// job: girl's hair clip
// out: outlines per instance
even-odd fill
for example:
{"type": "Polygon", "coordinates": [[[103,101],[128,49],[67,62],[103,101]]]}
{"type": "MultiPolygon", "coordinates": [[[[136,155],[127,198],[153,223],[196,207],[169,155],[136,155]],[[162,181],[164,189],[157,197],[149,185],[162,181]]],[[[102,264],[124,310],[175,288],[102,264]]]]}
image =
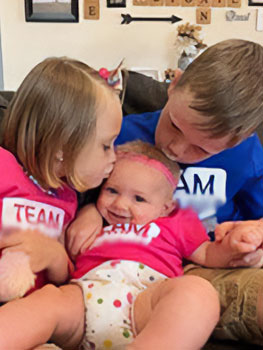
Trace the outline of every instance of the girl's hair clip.
{"type": "Polygon", "coordinates": [[[120,69],[123,63],[124,58],[114,70],[110,71],[109,70],[105,68],[101,68],[99,71],[99,75],[107,82],[109,86],[113,87],[115,89],[122,90],[122,78],[121,69],[120,69]]]}

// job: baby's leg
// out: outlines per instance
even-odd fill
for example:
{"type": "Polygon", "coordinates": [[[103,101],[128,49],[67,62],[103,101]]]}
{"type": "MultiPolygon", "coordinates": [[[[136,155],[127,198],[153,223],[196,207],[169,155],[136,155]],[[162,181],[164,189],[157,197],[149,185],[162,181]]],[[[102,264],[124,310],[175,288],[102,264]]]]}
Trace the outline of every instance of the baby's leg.
{"type": "Polygon", "coordinates": [[[0,349],[11,350],[17,349],[22,350],[31,349],[39,345],[44,343],[50,339],[62,347],[66,344],[69,348],[78,345],[81,340],[84,330],[84,306],[82,292],[79,286],[70,284],[58,288],[52,285],[48,285],[24,298],[10,302],[0,308],[0,349]]]}
{"type": "Polygon", "coordinates": [[[138,335],[135,339],[133,343],[128,346],[126,350],[158,350],[162,349],[169,350],[195,350],[199,349],[204,345],[214,328],[219,318],[219,302],[217,293],[213,287],[203,279],[192,276],[184,276],[154,284],[138,296],[135,302],[134,311],[134,316],[136,331],[138,335]]]}

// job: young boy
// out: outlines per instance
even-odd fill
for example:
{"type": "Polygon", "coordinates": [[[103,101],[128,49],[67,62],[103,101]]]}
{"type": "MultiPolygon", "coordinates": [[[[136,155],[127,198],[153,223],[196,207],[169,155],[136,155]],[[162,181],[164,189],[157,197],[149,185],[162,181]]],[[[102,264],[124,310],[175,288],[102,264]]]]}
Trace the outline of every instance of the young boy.
{"type": "MultiPolygon", "coordinates": [[[[182,207],[191,206],[198,212],[200,217],[207,226],[208,231],[213,231],[216,223],[235,220],[257,219],[263,217],[263,151],[257,136],[251,134],[262,121],[263,111],[263,81],[260,79],[263,61],[263,49],[261,45],[243,40],[227,40],[210,47],[193,62],[182,75],[171,84],[169,91],[169,99],[163,111],[141,115],[131,115],[124,118],[122,129],[117,144],[137,138],[153,143],[160,147],[168,157],[179,162],[182,170],[181,178],[175,195],[182,207]]],[[[213,270],[188,268],[186,272],[202,276],[211,281],[220,293],[222,309],[221,320],[214,334],[221,338],[242,339],[252,342],[263,344],[263,308],[259,306],[262,300],[260,289],[263,282],[263,272],[259,270],[213,270]]]]}
{"type": "MultiPolygon", "coordinates": [[[[163,110],[158,112],[126,116],[123,121],[122,129],[117,142],[119,144],[136,139],[147,141],[160,147],[169,158],[179,162],[182,172],[175,196],[182,207],[192,206],[197,212],[209,231],[214,231],[215,225],[226,221],[260,219],[263,215],[263,151],[257,136],[252,133],[262,121],[263,111],[263,80],[261,79],[263,62],[263,49],[261,45],[245,40],[226,40],[208,48],[190,65],[182,75],[177,77],[170,87],[168,101],[163,110]]],[[[263,271],[255,269],[215,270],[187,267],[186,274],[197,274],[210,280],[221,294],[222,317],[214,334],[220,338],[241,339],[263,345],[263,314],[261,288],[263,281],[263,271]]],[[[254,265],[249,255],[243,265],[254,265]]],[[[72,233],[73,227],[68,233],[72,233]]]]}
{"type": "Polygon", "coordinates": [[[179,208],[173,198],[173,193],[179,179],[179,168],[175,162],[168,160],[162,152],[150,145],[136,142],[118,147],[116,164],[112,173],[102,188],[97,204],[99,212],[111,226],[105,227],[93,243],[76,261],[76,269],[72,283],[58,289],[53,286],[46,287],[25,298],[4,305],[0,311],[0,347],[6,350],[13,349],[30,349],[50,338],[64,348],[75,348],[81,343],[82,349],[96,349],[129,350],[146,349],[159,350],[162,346],[167,350],[181,349],[194,350],[200,349],[206,341],[218,319],[219,309],[217,294],[205,280],[191,276],[183,276],[182,257],[207,266],[227,266],[233,257],[241,257],[242,253],[256,249],[252,244],[242,242],[236,235],[237,242],[231,242],[228,235],[219,243],[209,241],[205,230],[197,216],[192,210],[179,208]]]}

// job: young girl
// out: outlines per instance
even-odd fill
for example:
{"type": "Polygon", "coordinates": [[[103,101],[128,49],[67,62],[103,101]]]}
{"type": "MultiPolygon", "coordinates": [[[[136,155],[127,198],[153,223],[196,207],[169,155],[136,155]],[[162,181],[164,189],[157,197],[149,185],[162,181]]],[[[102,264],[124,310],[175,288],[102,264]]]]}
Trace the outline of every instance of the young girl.
{"type": "Polygon", "coordinates": [[[90,248],[77,258],[74,279],[71,284],[59,288],[49,285],[27,297],[4,305],[0,311],[0,347],[9,350],[16,348],[23,349],[30,349],[50,338],[64,349],[80,346],[81,349],[112,350],[158,349],[162,347],[167,350],[200,349],[205,343],[217,322],[219,315],[218,297],[211,285],[196,276],[182,276],[182,259],[186,258],[207,266],[226,266],[232,258],[240,256],[240,252],[252,250],[251,246],[230,244],[227,236],[219,243],[209,242],[204,228],[195,213],[189,209],[179,209],[173,199],[173,194],[179,178],[179,169],[176,163],[168,159],[159,150],[149,145],[136,142],[118,147],[116,164],[109,178],[103,186],[97,204],[98,209],[110,226],[105,227],[90,248]],[[11,335],[16,328],[16,335],[11,335]]]}
{"type": "Polygon", "coordinates": [[[77,205],[75,190],[83,191],[99,185],[112,170],[115,157],[113,143],[120,130],[122,115],[118,97],[100,76],[83,63],[66,58],[49,58],[37,65],[27,76],[22,83],[9,106],[4,119],[3,148],[0,148],[0,198],[1,228],[3,233],[0,240],[2,255],[15,251],[22,251],[28,255],[32,271],[38,275],[34,287],[39,288],[49,281],[60,284],[68,278],[68,257],[63,245],[57,241],[63,238],[64,229],[74,218],[77,205]]]}

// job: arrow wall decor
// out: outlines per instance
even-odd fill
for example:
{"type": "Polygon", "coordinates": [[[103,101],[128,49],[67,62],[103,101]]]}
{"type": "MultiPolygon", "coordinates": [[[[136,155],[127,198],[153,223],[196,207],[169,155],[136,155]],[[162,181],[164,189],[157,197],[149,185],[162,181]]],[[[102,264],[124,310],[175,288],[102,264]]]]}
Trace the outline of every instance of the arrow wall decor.
{"type": "Polygon", "coordinates": [[[170,17],[133,17],[129,14],[121,14],[121,15],[123,19],[121,23],[122,24],[128,24],[132,22],[133,21],[170,21],[172,24],[178,22],[182,20],[183,19],[173,15],[170,17]]]}

